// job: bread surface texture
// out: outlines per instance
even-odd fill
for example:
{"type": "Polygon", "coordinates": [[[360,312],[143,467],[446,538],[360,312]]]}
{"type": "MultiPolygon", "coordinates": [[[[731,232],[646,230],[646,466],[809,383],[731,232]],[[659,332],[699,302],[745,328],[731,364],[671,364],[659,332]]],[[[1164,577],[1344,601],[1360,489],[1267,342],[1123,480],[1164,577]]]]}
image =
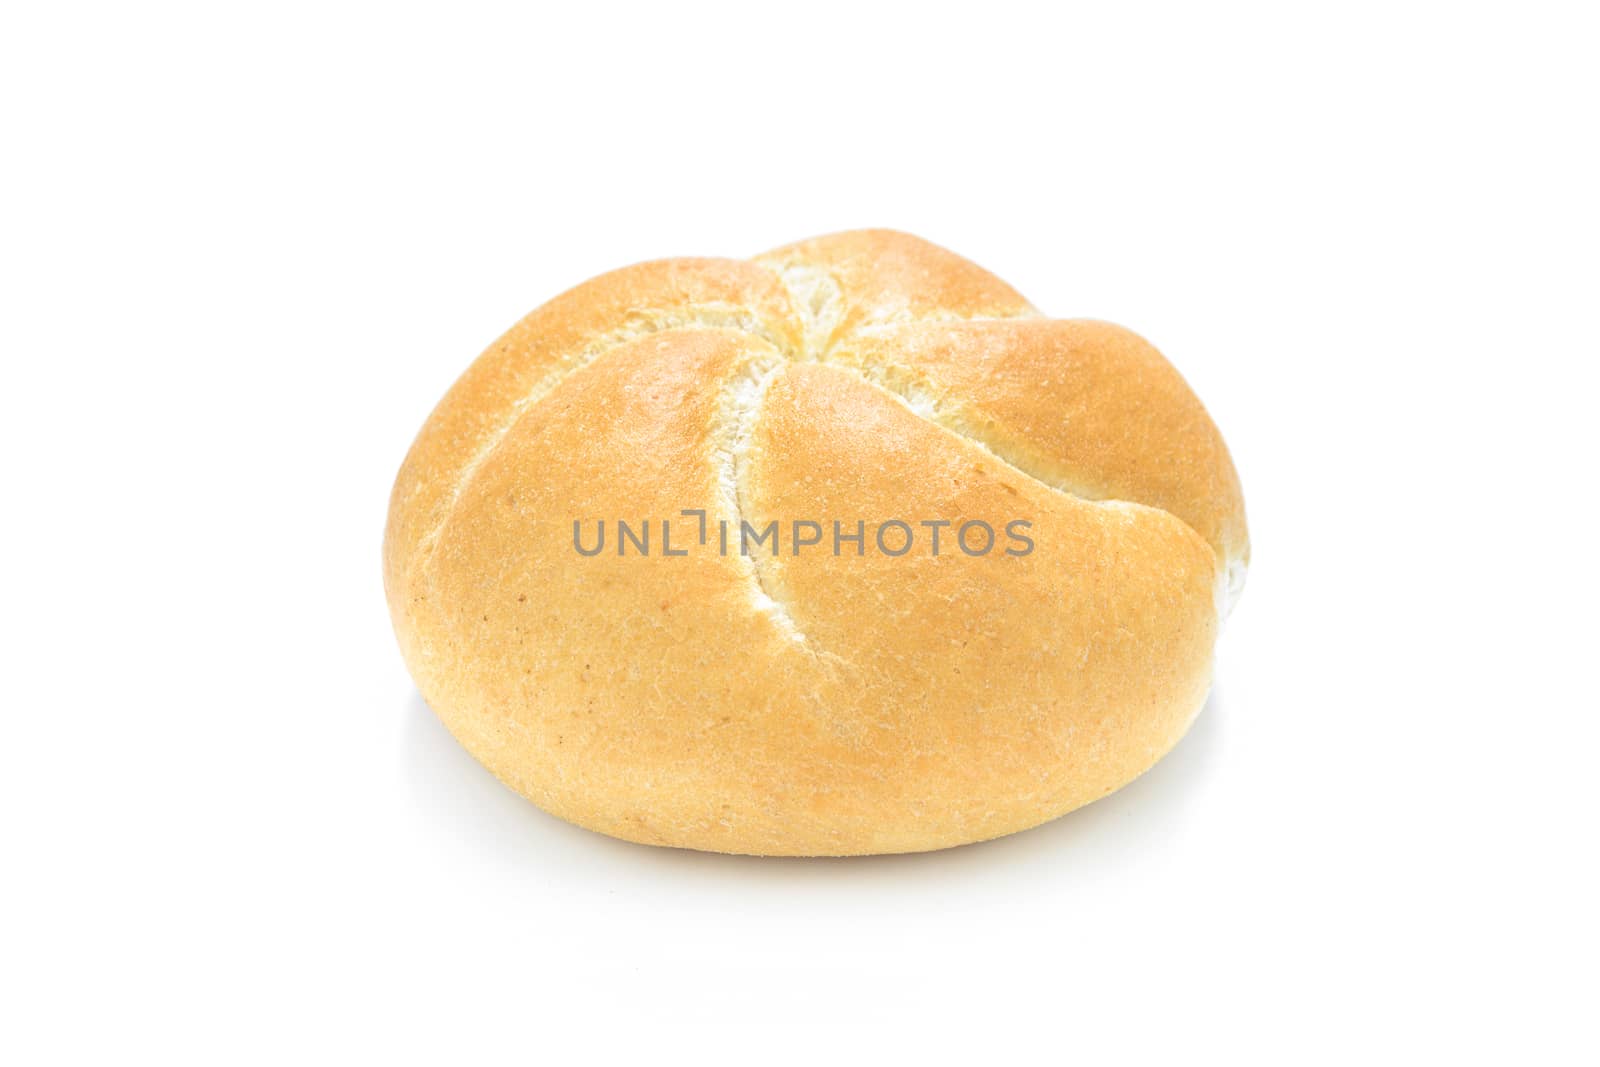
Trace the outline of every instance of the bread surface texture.
{"type": "Polygon", "coordinates": [[[423,695],[453,735],[503,783],[561,819],[626,840],[734,854],[839,855],[923,851],[994,838],[1050,820],[1129,783],[1177,744],[1206,698],[1219,622],[1242,585],[1249,550],[1240,484],[1220,432],[1173,366],[1137,334],[1100,321],[1046,319],[1006,283],[957,255],[905,233],[870,229],[811,239],[748,260],[689,258],[644,263],[594,278],[533,311],[478,358],[437,405],[406,457],[393,488],[384,546],[385,587],[401,651],[423,695]]]}

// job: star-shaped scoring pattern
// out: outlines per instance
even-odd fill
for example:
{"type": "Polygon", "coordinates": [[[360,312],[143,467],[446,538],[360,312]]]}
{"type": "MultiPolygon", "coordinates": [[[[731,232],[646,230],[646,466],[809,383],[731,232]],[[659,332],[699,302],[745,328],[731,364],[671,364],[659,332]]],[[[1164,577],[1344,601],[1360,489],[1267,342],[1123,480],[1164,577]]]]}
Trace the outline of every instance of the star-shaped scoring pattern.
{"type": "Polygon", "coordinates": [[[739,851],[885,851],[992,836],[1086,801],[1101,781],[1126,781],[1177,740],[1203,693],[1217,618],[1241,582],[1248,551],[1238,480],[1219,433],[1176,371],[1142,338],[1107,323],[1045,319],[1004,282],[960,257],[903,233],[863,230],[802,242],[750,260],[679,259],[642,264],[591,280],[532,313],[478,359],[431,416],[397,479],[385,549],[386,581],[406,657],[430,701],[467,746],[506,781],[550,810],[622,837],[739,851]],[[789,556],[577,559],[568,540],[573,519],[662,519],[696,507],[725,519],[1030,518],[1041,550],[1023,560],[789,556]],[[1012,796],[932,810],[942,792],[974,773],[1014,778],[1012,796]],[[628,769],[657,767],[682,755],[671,781],[639,783],[628,769]],[[722,816],[707,815],[706,796],[720,797],[722,816]]]}

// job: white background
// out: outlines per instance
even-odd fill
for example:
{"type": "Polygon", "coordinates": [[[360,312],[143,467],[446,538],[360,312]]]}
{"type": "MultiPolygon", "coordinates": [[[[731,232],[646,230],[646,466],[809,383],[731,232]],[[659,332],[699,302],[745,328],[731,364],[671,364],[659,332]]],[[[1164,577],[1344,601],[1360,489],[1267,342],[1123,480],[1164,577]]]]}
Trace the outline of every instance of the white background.
{"type": "Polygon", "coordinates": [[[0,1057],[9,1062],[204,1062],[1123,1062],[1596,1062],[1596,1014],[1596,359],[1600,356],[1596,29],[1588,4],[1011,7],[987,1],[951,10],[817,4],[640,10],[302,5],[9,5],[0,28],[5,649],[0,1057]],[[452,742],[418,698],[395,649],[380,587],[379,548],[390,482],[414,432],[453,378],[501,329],[560,290],[613,266],[673,254],[747,255],[802,236],[865,225],[903,227],[997,271],[1048,313],[1118,320],[1154,340],[1188,377],[1226,434],[1243,477],[1255,548],[1250,583],[1219,648],[1218,689],[1190,737],[1153,772],[1112,798],[1033,833],[941,854],[848,861],[753,860],[632,847],[565,826],[503,790],[452,742]]]}

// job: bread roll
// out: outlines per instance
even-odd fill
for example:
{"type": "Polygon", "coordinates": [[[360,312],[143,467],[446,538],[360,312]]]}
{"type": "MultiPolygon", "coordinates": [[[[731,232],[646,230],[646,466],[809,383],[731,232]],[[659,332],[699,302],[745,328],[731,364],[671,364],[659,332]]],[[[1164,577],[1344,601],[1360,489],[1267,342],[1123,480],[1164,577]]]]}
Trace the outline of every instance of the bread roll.
{"type": "Polygon", "coordinates": [[[1034,826],[1108,794],[1149,768],[1180,739],[1206,699],[1218,623],[1241,587],[1249,550],[1239,481],[1219,431],[1177,372],[1142,338],[1106,322],[1045,319],[1003,281],[950,252],[904,233],[871,230],[820,237],[746,260],[685,258],[639,264],[587,281],[525,317],[469,367],[423,426],[394,484],[384,547],[385,586],[401,651],[423,695],[458,741],[508,786],[560,818],[625,840],[729,853],[819,855],[913,852],[984,840],[1034,826]]]}

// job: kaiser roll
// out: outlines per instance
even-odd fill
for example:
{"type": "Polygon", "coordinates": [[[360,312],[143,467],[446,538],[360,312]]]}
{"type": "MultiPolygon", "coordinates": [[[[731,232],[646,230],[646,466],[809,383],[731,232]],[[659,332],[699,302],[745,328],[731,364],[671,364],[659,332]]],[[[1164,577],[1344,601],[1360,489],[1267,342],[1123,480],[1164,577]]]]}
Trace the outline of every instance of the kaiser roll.
{"type": "Polygon", "coordinates": [[[630,841],[731,853],[841,855],[929,850],[1006,835],[1050,820],[1131,782],[1175,745],[1205,702],[1219,623],[1241,587],[1249,552],[1239,479],[1219,432],[1183,379],[1152,345],[1118,325],[1043,317],[1006,283],[953,253],[904,233],[870,230],[816,238],[746,260],[687,257],[640,264],[587,281],[525,317],[472,364],[431,414],[402,465],[392,493],[384,549],[385,584],[399,647],[424,697],[454,736],[505,784],[559,818],[630,841]]]}

